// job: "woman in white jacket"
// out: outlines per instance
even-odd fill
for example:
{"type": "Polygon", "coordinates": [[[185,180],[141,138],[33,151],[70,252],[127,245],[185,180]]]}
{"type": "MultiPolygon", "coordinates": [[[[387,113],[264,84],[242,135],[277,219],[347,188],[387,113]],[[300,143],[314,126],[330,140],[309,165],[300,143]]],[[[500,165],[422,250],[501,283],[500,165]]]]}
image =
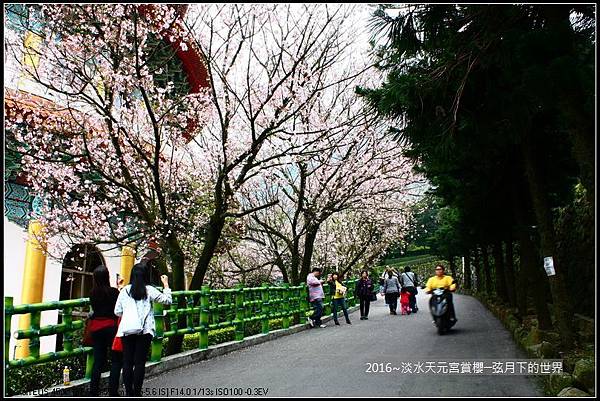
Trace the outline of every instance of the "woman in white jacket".
{"type": "Polygon", "coordinates": [[[168,285],[168,278],[165,274],[160,277],[164,287],[162,293],[155,288],[147,284],[145,265],[137,263],[132,269],[130,279],[130,284],[124,287],[118,296],[114,311],[121,319],[116,336],[122,337],[123,349],[123,380],[127,396],[140,396],[145,373],[145,365],[152,339],[155,334],[155,322],[153,312],[152,302],[157,302],[168,305],[172,303],[171,291],[168,285]]]}

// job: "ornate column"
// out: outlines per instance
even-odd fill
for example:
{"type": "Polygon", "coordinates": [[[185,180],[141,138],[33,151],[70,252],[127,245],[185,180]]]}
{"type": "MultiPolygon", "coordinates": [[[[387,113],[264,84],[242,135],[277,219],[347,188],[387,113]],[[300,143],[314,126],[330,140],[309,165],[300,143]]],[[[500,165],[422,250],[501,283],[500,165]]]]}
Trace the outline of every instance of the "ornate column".
{"type": "Polygon", "coordinates": [[[135,249],[132,245],[127,245],[122,247],[121,266],[120,276],[124,281],[124,285],[129,284],[130,276],[132,268],[135,262],[135,249]]]}
{"type": "MultiPolygon", "coordinates": [[[[46,257],[44,250],[46,245],[43,232],[44,226],[37,220],[30,220],[28,230],[28,238],[26,246],[26,251],[22,290],[21,303],[26,304],[39,303],[43,301],[43,290],[44,286],[46,257]]],[[[20,340],[17,344],[16,358],[23,358],[29,356],[29,339],[24,340],[20,340]]],[[[19,330],[26,330],[30,329],[31,323],[31,314],[21,315],[19,322],[19,330]]]]}

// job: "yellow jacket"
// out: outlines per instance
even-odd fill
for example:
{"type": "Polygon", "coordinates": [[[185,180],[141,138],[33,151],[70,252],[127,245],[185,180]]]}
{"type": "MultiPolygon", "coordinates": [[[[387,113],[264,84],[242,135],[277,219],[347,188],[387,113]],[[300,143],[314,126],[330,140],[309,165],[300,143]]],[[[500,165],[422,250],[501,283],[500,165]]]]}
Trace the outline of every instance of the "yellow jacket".
{"type": "Polygon", "coordinates": [[[430,292],[434,289],[441,288],[447,288],[451,291],[454,291],[456,288],[456,284],[452,284],[453,280],[452,276],[445,275],[440,278],[434,276],[428,279],[425,290],[426,292],[430,292]]]}
{"type": "Polygon", "coordinates": [[[335,294],[333,298],[336,299],[344,298],[345,297],[345,293],[347,289],[346,287],[345,287],[340,283],[336,280],[335,283],[335,288],[336,286],[335,293],[335,294]],[[343,292],[344,294],[341,293],[343,292]]]}

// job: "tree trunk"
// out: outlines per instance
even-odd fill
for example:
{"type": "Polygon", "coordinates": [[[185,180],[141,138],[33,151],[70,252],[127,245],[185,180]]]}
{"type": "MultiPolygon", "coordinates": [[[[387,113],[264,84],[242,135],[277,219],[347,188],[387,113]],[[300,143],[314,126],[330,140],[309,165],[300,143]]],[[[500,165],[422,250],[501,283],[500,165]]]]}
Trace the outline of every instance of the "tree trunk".
{"type": "Polygon", "coordinates": [[[215,213],[210,220],[204,246],[201,255],[199,259],[190,284],[190,290],[200,290],[211,260],[215,252],[225,224],[225,218],[219,213],[215,213]]]}
{"type": "Polygon", "coordinates": [[[541,248],[544,257],[554,257],[554,266],[555,274],[549,277],[554,309],[554,315],[564,349],[569,349],[573,348],[574,338],[572,326],[572,312],[570,306],[569,297],[555,252],[556,246],[554,235],[554,227],[552,215],[542,173],[542,168],[538,160],[532,143],[531,132],[526,132],[523,136],[522,150],[532,203],[538,225],[541,242],[541,248]]]}
{"type": "Polygon", "coordinates": [[[506,285],[507,291],[508,300],[511,307],[514,308],[517,306],[517,301],[515,284],[514,275],[514,254],[513,241],[512,236],[509,235],[506,244],[505,274],[506,285]]]}
{"type": "Polygon", "coordinates": [[[320,225],[315,225],[309,227],[306,234],[304,250],[302,261],[302,267],[300,273],[300,277],[305,278],[309,274],[311,270],[311,266],[312,256],[314,252],[314,246],[318,231],[320,225]]]}
{"type": "Polygon", "coordinates": [[[519,314],[524,317],[527,313],[527,292],[531,291],[540,330],[548,330],[552,328],[552,322],[550,312],[546,300],[544,280],[546,280],[542,273],[542,268],[538,261],[535,250],[534,244],[530,236],[528,222],[525,217],[524,199],[519,195],[520,191],[513,187],[512,196],[513,213],[514,213],[516,224],[515,230],[519,244],[519,258],[520,262],[519,271],[519,287],[521,290],[517,292],[518,296],[519,314]]]}
{"type": "Polygon", "coordinates": [[[301,261],[299,249],[299,240],[296,238],[293,243],[294,249],[291,250],[291,264],[290,269],[292,284],[296,286],[300,284],[300,278],[299,278],[301,266],[301,261]]]}
{"type": "Polygon", "coordinates": [[[288,273],[285,267],[285,265],[281,256],[281,255],[278,254],[275,261],[275,264],[279,269],[282,274],[284,283],[290,283],[288,273]]]}
{"type": "Polygon", "coordinates": [[[505,276],[503,255],[502,242],[498,240],[494,242],[492,250],[493,254],[495,270],[495,290],[497,298],[504,304],[508,299],[507,294],[505,276]]]}
{"type": "MultiPolygon", "coordinates": [[[[172,281],[171,288],[174,290],[185,290],[185,273],[184,271],[185,257],[178,240],[174,236],[169,236],[167,239],[168,252],[172,265],[172,281]]],[[[181,352],[184,336],[182,335],[177,335],[170,338],[167,345],[167,354],[172,355],[181,352]]],[[[186,321],[184,316],[180,316],[178,322],[178,329],[186,328],[186,321]]],[[[181,297],[178,304],[178,308],[186,308],[185,298],[181,297]]]]}
{"type": "Polygon", "coordinates": [[[485,292],[490,296],[492,291],[490,265],[489,261],[488,246],[483,244],[482,248],[483,270],[484,280],[484,284],[485,292]]]}
{"type": "Polygon", "coordinates": [[[464,278],[463,276],[464,284],[464,288],[467,290],[471,290],[471,267],[470,252],[468,249],[465,253],[464,258],[464,278]]]}
{"type": "Polygon", "coordinates": [[[474,254],[474,261],[473,259],[475,270],[476,292],[481,294],[483,283],[481,269],[480,251],[478,247],[475,247],[473,252],[474,254]]]}
{"type": "MultiPolygon", "coordinates": [[[[515,270],[515,277],[516,283],[515,290],[517,313],[518,317],[522,320],[526,316],[528,311],[527,308],[528,286],[528,276],[526,273],[525,267],[523,267],[521,257],[519,257],[519,262],[518,269],[515,270]]],[[[521,251],[519,243],[517,242],[517,254],[521,255],[521,251]]]]}
{"type": "Polygon", "coordinates": [[[506,294],[508,297],[508,303],[510,304],[511,308],[515,308],[517,305],[517,298],[515,284],[515,268],[514,247],[513,240],[511,235],[509,235],[506,244],[506,263],[504,267],[504,271],[506,280],[506,294]]]}
{"type": "Polygon", "coordinates": [[[449,266],[453,279],[455,280],[457,279],[456,274],[456,266],[455,262],[454,257],[449,257],[449,266]]]}
{"type": "Polygon", "coordinates": [[[539,329],[544,330],[548,330],[553,327],[550,313],[546,299],[546,295],[543,290],[543,276],[540,271],[538,261],[534,251],[534,246],[527,232],[525,232],[519,235],[520,245],[520,250],[521,268],[526,279],[525,281],[529,286],[533,293],[533,298],[539,325],[539,329]]]}

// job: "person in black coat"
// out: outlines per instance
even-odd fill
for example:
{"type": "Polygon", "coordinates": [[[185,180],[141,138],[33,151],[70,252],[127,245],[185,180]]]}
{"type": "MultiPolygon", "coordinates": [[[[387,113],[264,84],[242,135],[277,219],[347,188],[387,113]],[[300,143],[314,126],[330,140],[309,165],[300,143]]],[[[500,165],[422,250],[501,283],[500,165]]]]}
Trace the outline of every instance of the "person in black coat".
{"type": "Polygon", "coordinates": [[[100,379],[102,370],[107,359],[107,350],[111,352],[111,361],[109,381],[109,396],[119,396],[118,390],[120,374],[122,367],[122,353],[111,349],[113,341],[117,331],[117,318],[114,313],[115,304],[119,295],[119,289],[110,286],[109,275],[108,269],[104,266],[100,264],[93,272],[93,287],[90,294],[90,302],[93,312],[90,322],[91,327],[90,329],[93,342],[93,351],[94,359],[90,384],[90,396],[100,396],[100,379]]]}
{"type": "Polygon", "coordinates": [[[369,278],[367,269],[361,272],[361,278],[356,285],[355,290],[355,296],[359,298],[360,302],[360,308],[361,320],[368,320],[368,316],[369,312],[371,299],[373,292],[374,286],[372,280],[369,278]]]}

